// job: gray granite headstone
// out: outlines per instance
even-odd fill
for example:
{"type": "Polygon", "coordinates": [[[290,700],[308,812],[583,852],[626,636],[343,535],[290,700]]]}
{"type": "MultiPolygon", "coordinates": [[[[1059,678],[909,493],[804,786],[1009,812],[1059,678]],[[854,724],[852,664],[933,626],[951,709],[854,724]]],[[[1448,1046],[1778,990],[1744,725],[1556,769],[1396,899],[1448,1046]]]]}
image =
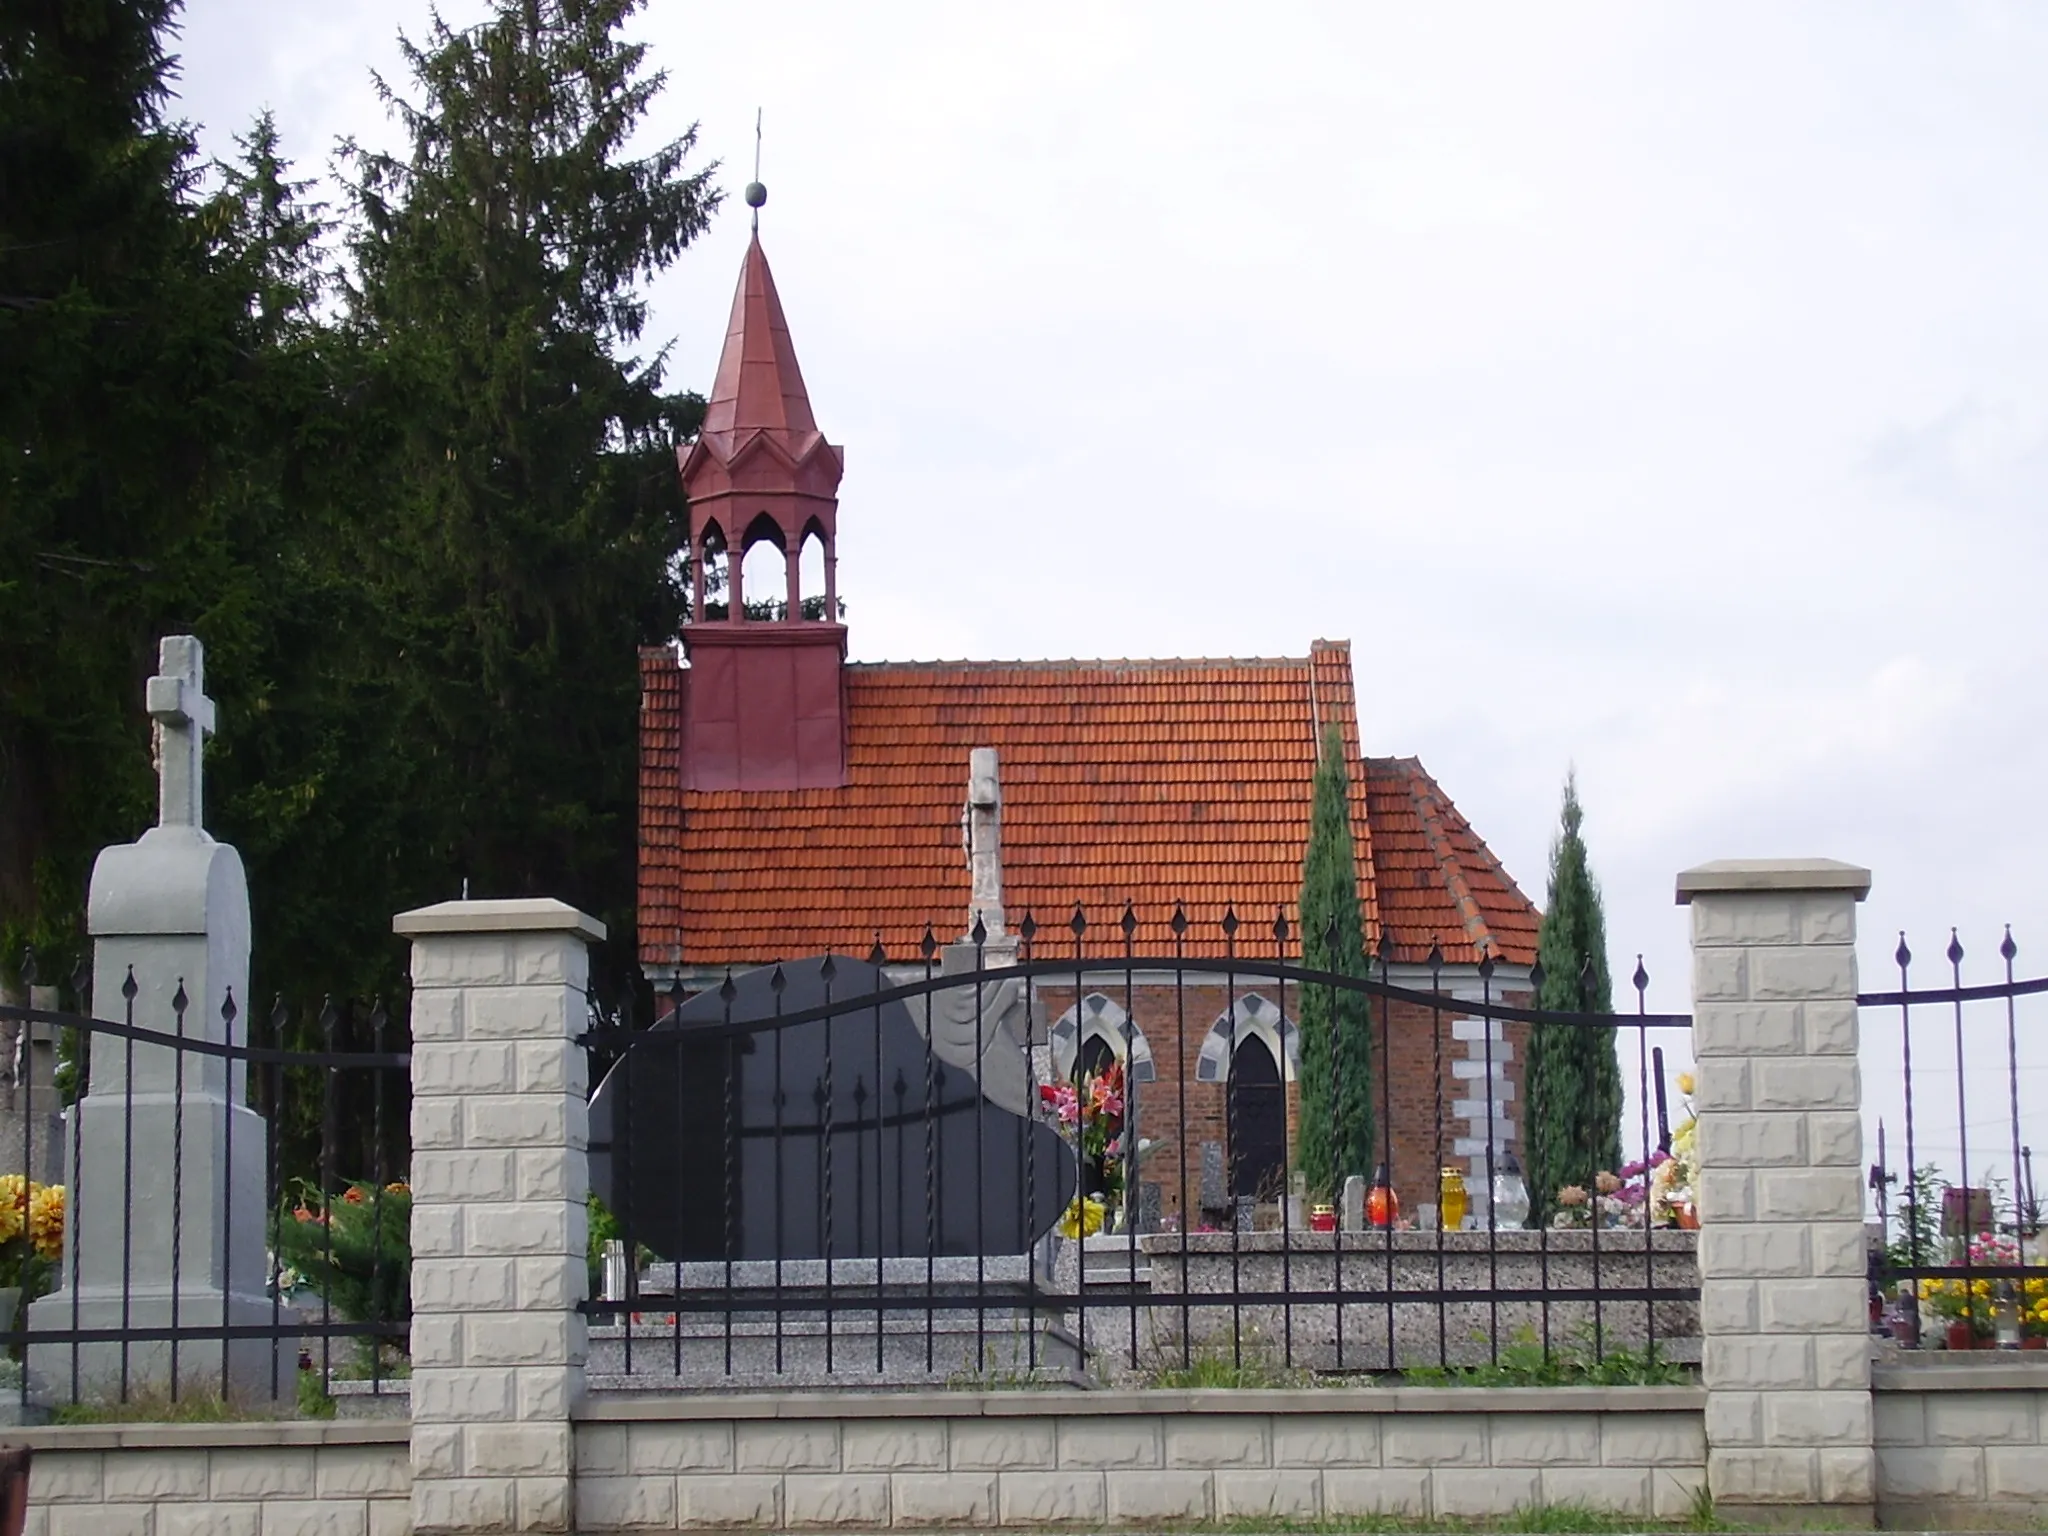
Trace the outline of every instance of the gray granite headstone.
{"type": "Polygon", "coordinates": [[[1163,1210],[1163,1186],[1155,1181],[1143,1181],[1138,1186],[1138,1232],[1142,1234],[1157,1233],[1160,1229],[1163,1210]]]}
{"type": "Polygon", "coordinates": [[[1205,1140],[1200,1145],[1200,1201],[1205,1209],[1221,1208],[1227,1204],[1224,1173],[1223,1147],[1219,1141],[1205,1140]]]}
{"type": "Polygon", "coordinates": [[[1346,1231],[1361,1231],[1365,1229],[1366,1184],[1362,1175],[1352,1174],[1345,1178],[1341,1193],[1341,1228],[1346,1231]]]}
{"type": "MultiPolygon", "coordinates": [[[[61,1184],[65,1181],[63,1119],[56,1085],[56,1028],[45,1021],[26,1021],[0,1034],[5,1060],[0,1062],[0,1168],[10,1172],[25,1169],[34,1183],[61,1184]]],[[[44,1012],[59,1011],[58,988],[38,986],[30,989],[29,1007],[44,1012]]]]}
{"type": "MultiPolygon", "coordinates": [[[[273,1308],[265,1293],[265,1126],[246,1105],[246,1065],[217,1057],[103,1036],[93,1054],[89,1092],[76,1104],[78,1156],[70,1178],[61,1289],[29,1307],[29,1371],[38,1396],[110,1396],[125,1377],[129,1393],[167,1389],[173,1356],[168,1340],[35,1344],[38,1330],[168,1327],[198,1328],[270,1324],[273,1308]],[[173,1166],[183,1186],[173,1202],[173,1166]]],[[[94,865],[88,896],[95,1017],[119,1023],[132,1016],[122,986],[134,977],[133,1025],[169,1037],[177,1027],[172,1001],[181,984],[189,1000],[183,1023],[187,1038],[245,1043],[250,945],[249,903],[243,865],[235,849],[214,840],[203,828],[202,753],[215,713],[204,691],[202,647],[193,636],[172,636],[161,642],[159,674],[148,681],[147,707],[158,728],[160,818],[136,843],[105,848],[94,865]],[[239,1011],[231,1030],[222,1013],[230,991],[239,1011]]],[[[270,1396],[277,1345],[249,1338],[228,1345],[228,1393],[239,1400],[270,1396]]],[[[223,1373],[222,1343],[186,1340],[177,1353],[180,1388],[219,1391],[223,1373]]],[[[282,1394],[296,1390],[295,1351],[274,1372],[282,1394]]]]}
{"type": "Polygon", "coordinates": [[[633,1042],[600,1083],[590,1106],[590,1185],[637,1243],[669,1262],[836,1259],[1025,1254],[1051,1228],[1074,1196],[1076,1171],[1073,1149],[1031,1105],[1022,1044],[1001,1023],[1021,984],[973,977],[910,1001],[866,1002],[888,986],[878,966],[834,955],[736,974],[730,990],[702,993],[633,1042]],[[775,1023],[827,1008],[834,1012],[803,1022],[775,1023]]]}

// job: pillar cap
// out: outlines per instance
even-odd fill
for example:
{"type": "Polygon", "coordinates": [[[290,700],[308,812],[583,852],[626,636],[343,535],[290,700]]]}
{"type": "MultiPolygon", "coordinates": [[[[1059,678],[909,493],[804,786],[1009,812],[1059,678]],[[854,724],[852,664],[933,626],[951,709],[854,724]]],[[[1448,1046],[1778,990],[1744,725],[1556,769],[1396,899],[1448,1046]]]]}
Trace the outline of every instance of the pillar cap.
{"type": "Polygon", "coordinates": [[[1697,896],[1718,894],[1818,892],[1847,892],[1859,901],[1868,896],[1872,873],[1866,868],[1821,857],[1786,859],[1734,859],[1709,862],[1681,872],[1676,881],[1676,901],[1683,906],[1697,896]]]}
{"type": "Polygon", "coordinates": [[[397,914],[393,920],[393,932],[402,936],[472,933],[572,932],[592,941],[603,941],[608,931],[602,922],[553,897],[487,900],[451,900],[397,914]]]}

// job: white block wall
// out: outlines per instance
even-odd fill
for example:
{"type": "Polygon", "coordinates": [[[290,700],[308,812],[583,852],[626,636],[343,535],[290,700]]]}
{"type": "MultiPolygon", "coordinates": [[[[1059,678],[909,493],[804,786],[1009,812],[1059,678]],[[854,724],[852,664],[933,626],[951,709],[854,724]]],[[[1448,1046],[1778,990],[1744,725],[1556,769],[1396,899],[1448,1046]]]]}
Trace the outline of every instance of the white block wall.
{"type": "Polygon", "coordinates": [[[1829,861],[1731,861],[1684,872],[1678,898],[1691,904],[1698,1127],[1702,1349],[1710,1487],[1722,1506],[1833,1506],[1864,1514],[1876,1501],[1869,1353],[1855,954],[1855,904],[1868,891],[1869,872],[1829,861]]]}
{"type": "Polygon", "coordinates": [[[1886,1526],[1927,1528],[1989,1525],[2038,1525],[2048,1505],[2048,1365],[2011,1357],[1975,1355],[1958,1359],[1902,1362],[1882,1371],[1874,1399],[1879,1496],[1886,1526]]]}
{"type": "Polygon", "coordinates": [[[10,1429],[4,1433],[9,1444],[28,1444],[32,1454],[28,1536],[402,1536],[412,1528],[407,1425],[387,1422],[256,1423],[10,1429]]]}
{"type": "Polygon", "coordinates": [[[1454,1389],[1330,1392],[917,1394],[885,1397],[677,1398],[597,1405],[578,1429],[577,1528],[585,1534],[750,1526],[774,1528],[1087,1525],[1339,1517],[1377,1513],[1469,1517],[1510,1514],[1517,1506],[1568,1501],[1661,1520],[1685,1517],[1704,1482],[1705,1440],[1696,1388],[1500,1390],[1454,1389]]]}
{"type": "Polygon", "coordinates": [[[587,1028],[588,941],[604,936],[596,921],[554,900],[449,902],[398,916],[393,928],[412,939],[413,1107],[412,1511],[416,1532],[565,1532],[571,1529],[574,1450],[570,1416],[582,1398],[587,1324],[577,1306],[587,1292],[587,1052],[574,1041],[587,1028]]]}

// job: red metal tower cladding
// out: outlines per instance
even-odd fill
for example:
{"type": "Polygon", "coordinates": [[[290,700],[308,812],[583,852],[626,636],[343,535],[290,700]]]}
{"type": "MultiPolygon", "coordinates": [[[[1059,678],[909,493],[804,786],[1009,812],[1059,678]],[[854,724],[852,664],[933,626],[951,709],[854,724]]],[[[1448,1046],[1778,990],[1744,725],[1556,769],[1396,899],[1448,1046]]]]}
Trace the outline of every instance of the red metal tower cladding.
{"type": "Polygon", "coordinates": [[[756,235],[747,252],[702,432],[678,457],[689,508],[694,606],[681,634],[690,665],[685,686],[684,785],[695,790],[763,790],[842,787],[846,781],[844,687],[845,627],[837,621],[836,564],[837,489],[843,472],[843,450],[826,442],[816,425],[767,260],[756,235]],[[785,615],[779,619],[748,620],[742,574],[746,551],[766,541],[785,555],[785,615]],[[804,617],[800,589],[801,553],[812,536],[823,546],[825,592],[822,618],[804,617]],[[706,618],[706,560],[723,553],[728,574],[726,616],[706,618]]]}

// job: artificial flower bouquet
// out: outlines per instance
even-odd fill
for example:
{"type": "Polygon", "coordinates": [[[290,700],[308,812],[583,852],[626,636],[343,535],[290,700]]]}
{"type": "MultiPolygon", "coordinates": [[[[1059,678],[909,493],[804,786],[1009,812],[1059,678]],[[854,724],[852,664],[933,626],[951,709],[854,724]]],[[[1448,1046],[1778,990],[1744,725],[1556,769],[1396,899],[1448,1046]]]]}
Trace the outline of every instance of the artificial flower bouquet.
{"type": "Polygon", "coordinates": [[[1071,1080],[1041,1085],[1039,1093],[1042,1106],[1073,1141],[1079,1165],[1079,1188],[1057,1227],[1062,1236],[1076,1239],[1100,1231],[1122,1194],[1124,1174],[1122,1138],[1125,1120],[1125,1075],[1122,1063],[1112,1063],[1097,1074],[1079,1073],[1071,1080]]]}
{"type": "Polygon", "coordinates": [[[1641,1229],[1648,1227],[1696,1229],[1697,1119],[1689,1103],[1695,1084],[1691,1073],[1680,1073],[1676,1084],[1687,1100],[1685,1117],[1672,1134],[1670,1149],[1656,1148],[1646,1159],[1629,1162],[1615,1171],[1598,1171],[1591,1190],[1579,1185],[1566,1185],[1557,1190],[1553,1229],[1581,1229],[1597,1224],[1603,1227],[1641,1229]]]}
{"type": "Polygon", "coordinates": [[[20,1174],[0,1175],[0,1287],[17,1288],[22,1305],[56,1289],[64,1242],[66,1187],[35,1183],[20,1174]]]}

